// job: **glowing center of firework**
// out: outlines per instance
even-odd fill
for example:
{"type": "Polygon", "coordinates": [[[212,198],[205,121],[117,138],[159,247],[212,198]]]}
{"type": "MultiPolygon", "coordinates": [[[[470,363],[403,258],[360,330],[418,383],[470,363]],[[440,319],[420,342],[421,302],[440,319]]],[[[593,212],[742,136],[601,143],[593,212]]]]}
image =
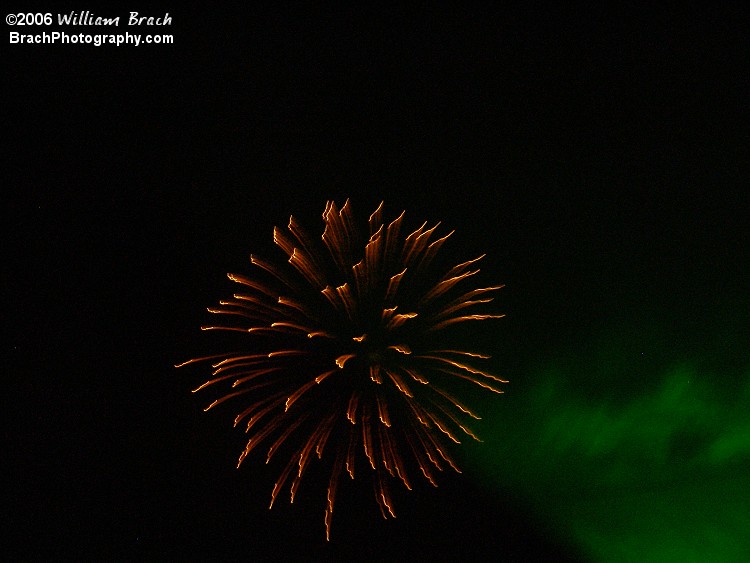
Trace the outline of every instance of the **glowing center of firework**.
{"type": "Polygon", "coordinates": [[[379,366],[393,359],[393,354],[411,354],[409,347],[403,344],[389,345],[383,335],[375,335],[365,334],[358,337],[354,337],[353,341],[357,343],[357,352],[355,355],[365,361],[368,366],[379,366]]]}
{"type": "Polygon", "coordinates": [[[365,353],[365,358],[369,364],[380,364],[385,359],[381,351],[377,351],[373,350],[374,351],[369,351],[365,353]]]}
{"type": "Polygon", "coordinates": [[[355,342],[356,356],[364,361],[367,365],[380,365],[384,360],[387,347],[383,341],[382,336],[378,337],[370,333],[366,333],[361,336],[351,338],[355,342]]]}

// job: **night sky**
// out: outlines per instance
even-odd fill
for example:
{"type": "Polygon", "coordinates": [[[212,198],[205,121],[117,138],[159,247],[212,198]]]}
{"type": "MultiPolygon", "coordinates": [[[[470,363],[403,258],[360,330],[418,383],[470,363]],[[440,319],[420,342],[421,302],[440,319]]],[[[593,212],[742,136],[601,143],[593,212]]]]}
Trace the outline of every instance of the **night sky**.
{"type": "MultiPolygon", "coordinates": [[[[747,11],[532,8],[500,9],[486,4],[382,9],[221,8],[185,3],[145,10],[143,15],[172,15],[172,26],[137,31],[174,34],[173,46],[9,45],[3,46],[3,293],[4,461],[4,527],[14,539],[2,549],[12,560],[207,560],[740,561],[750,559],[750,189],[750,46],[747,11]],[[319,235],[325,201],[348,199],[363,219],[384,199],[389,218],[405,210],[409,226],[439,222],[454,235],[442,251],[456,263],[483,253],[482,281],[506,284],[492,305],[507,318],[483,326],[478,341],[492,357],[493,370],[510,381],[503,396],[479,393],[472,400],[484,417],[477,429],[485,442],[455,449],[463,474],[441,473],[437,490],[424,485],[395,493],[397,520],[382,520],[366,478],[341,485],[330,544],[324,538],[325,477],[312,475],[296,502],[266,509],[278,469],[255,457],[234,469],[245,436],[231,427],[236,409],[202,411],[209,398],[189,392],[207,378],[204,370],[174,370],[176,362],[220,351],[220,340],[198,330],[211,319],[205,309],[235,290],[225,272],[248,273],[250,252],[277,259],[271,229],[285,226],[292,213],[319,235]]],[[[96,15],[128,17],[127,7],[91,9],[96,15]]],[[[102,33],[102,28],[82,27],[75,32],[102,33]]]]}

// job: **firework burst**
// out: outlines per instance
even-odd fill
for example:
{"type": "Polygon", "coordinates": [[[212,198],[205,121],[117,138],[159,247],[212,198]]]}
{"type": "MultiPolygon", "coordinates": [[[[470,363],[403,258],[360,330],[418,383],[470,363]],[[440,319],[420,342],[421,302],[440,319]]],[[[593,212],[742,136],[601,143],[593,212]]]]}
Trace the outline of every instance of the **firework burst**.
{"type": "Polygon", "coordinates": [[[384,518],[395,516],[388,484],[397,480],[410,490],[414,473],[436,486],[436,472],[448,468],[459,471],[447,449],[447,442],[459,443],[464,436],[478,440],[467,423],[480,417],[456,397],[468,386],[477,386],[499,394],[505,381],[474,366],[490,357],[452,347],[446,329],[460,323],[500,318],[504,315],[476,313],[501,286],[463,289],[477,272],[479,257],[451,267],[436,266],[435,255],[452,233],[436,236],[439,224],[428,229],[426,222],[405,237],[402,232],[404,213],[385,223],[381,205],[369,216],[369,237],[360,234],[348,201],[339,209],[334,202],[327,203],[323,216],[325,227],[320,241],[309,237],[292,216],[286,233],[274,228],[274,241],[287,256],[287,264],[278,267],[251,254],[254,276],[227,274],[242,289],[210,311],[224,320],[201,330],[241,332],[250,337],[246,350],[190,360],[176,367],[203,361],[212,362],[212,377],[193,392],[218,384],[226,389],[205,411],[232,399],[242,407],[233,424],[244,426],[249,438],[237,465],[262,444],[267,464],[281,449],[292,451],[272,490],[270,507],[287,485],[293,502],[306,469],[314,458],[331,460],[324,521],[328,540],[337,488],[341,475],[353,477],[363,469],[372,475],[377,503],[384,518]]]}

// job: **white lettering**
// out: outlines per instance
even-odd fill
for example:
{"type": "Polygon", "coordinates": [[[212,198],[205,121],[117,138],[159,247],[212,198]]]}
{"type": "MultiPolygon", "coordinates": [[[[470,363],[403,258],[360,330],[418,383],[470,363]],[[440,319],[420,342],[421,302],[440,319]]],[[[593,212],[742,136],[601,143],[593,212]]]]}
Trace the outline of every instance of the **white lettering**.
{"type": "Polygon", "coordinates": [[[139,12],[131,12],[128,21],[128,25],[150,25],[148,26],[158,25],[163,26],[172,24],[172,19],[168,12],[162,17],[145,17],[147,16],[139,17],[139,12]]]}

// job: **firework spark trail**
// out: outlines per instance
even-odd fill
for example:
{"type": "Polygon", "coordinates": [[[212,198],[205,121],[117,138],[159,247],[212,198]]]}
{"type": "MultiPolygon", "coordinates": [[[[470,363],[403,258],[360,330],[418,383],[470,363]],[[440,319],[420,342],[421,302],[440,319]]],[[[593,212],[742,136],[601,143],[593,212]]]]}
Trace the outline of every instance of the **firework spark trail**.
{"type": "Polygon", "coordinates": [[[212,402],[205,410],[239,397],[251,397],[234,421],[235,426],[245,420],[248,439],[237,466],[258,446],[268,440],[266,463],[288,446],[292,452],[272,489],[270,508],[287,483],[292,503],[313,456],[323,460],[328,442],[333,442],[324,518],[326,539],[330,539],[332,517],[341,474],[345,471],[353,480],[358,456],[372,472],[375,500],[384,518],[395,517],[389,482],[396,479],[411,491],[410,464],[432,485],[437,486],[435,472],[448,467],[460,472],[444,444],[448,442],[460,443],[459,435],[479,439],[466,423],[481,417],[455,395],[471,383],[496,393],[503,393],[495,384],[508,382],[471,365],[475,361],[490,359],[488,355],[437,346],[436,333],[459,323],[500,318],[504,315],[464,312],[488,304],[501,285],[457,291],[480,271],[475,267],[484,255],[446,269],[433,266],[438,252],[454,232],[436,236],[440,223],[428,227],[427,221],[405,236],[401,235],[405,213],[386,223],[382,202],[368,218],[368,236],[360,234],[348,199],[341,208],[328,201],[323,214],[324,228],[320,240],[310,236],[294,217],[290,217],[286,232],[274,227],[273,240],[286,256],[286,264],[280,267],[251,254],[250,263],[258,269],[255,277],[228,273],[228,277],[244,289],[207,310],[226,322],[200,328],[251,336],[250,353],[235,352],[192,359],[175,367],[181,367],[198,362],[211,362],[211,377],[193,391],[232,381],[231,387],[212,402]]]}

